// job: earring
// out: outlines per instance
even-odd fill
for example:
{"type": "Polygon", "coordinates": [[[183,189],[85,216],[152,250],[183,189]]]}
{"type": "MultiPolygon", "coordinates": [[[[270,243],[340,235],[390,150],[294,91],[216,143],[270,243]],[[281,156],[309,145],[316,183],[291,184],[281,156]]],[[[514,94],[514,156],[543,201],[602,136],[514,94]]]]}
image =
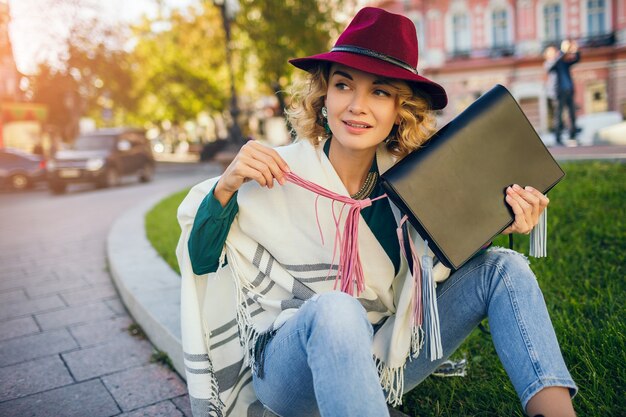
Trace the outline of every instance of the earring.
{"type": "Polygon", "coordinates": [[[321,108],[321,113],[323,117],[323,124],[326,134],[330,137],[332,134],[331,130],[329,126],[327,118],[328,116],[328,112],[326,107],[325,106],[321,108]]]}
{"type": "Polygon", "coordinates": [[[385,143],[389,143],[393,144],[398,142],[397,133],[398,135],[399,126],[398,124],[394,124],[389,134],[385,139],[385,143]]]}

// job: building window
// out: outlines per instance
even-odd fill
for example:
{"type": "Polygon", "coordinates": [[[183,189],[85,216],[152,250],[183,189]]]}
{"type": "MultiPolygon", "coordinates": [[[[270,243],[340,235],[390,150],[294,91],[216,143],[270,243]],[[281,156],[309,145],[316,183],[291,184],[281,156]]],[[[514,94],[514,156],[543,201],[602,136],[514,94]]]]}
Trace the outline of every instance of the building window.
{"type": "Polygon", "coordinates": [[[453,33],[453,53],[465,53],[469,52],[471,44],[470,43],[469,19],[467,14],[455,14],[452,19],[453,33]]]}
{"type": "Polygon", "coordinates": [[[544,39],[548,41],[557,41],[561,40],[561,8],[560,4],[554,3],[552,4],[548,4],[544,6],[544,39]]]}
{"type": "Polygon", "coordinates": [[[427,14],[427,19],[428,19],[424,28],[426,34],[427,31],[429,36],[428,43],[430,45],[436,45],[440,44],[441,40],[441,36],[440,32],[441,30],[440,23],[441,13],[437,10],[430,10],[427,14]]]}
{"type": "Polygon", "coordinates": [[[588,35],[592,36],[604,34],[606,30],[605,26],[605,22],[606,4],[605,0],[588,0],[587,3],[588,35]]]}
{"type": "Polygon", "coordinates": [[[508,26],[507,28],[508,21],[507,10],[497,10],[492,12],[492,32],[493,46],[497,48],[498,47],[503,47],[508,46],[509,42],[508,37],[508,26]]]}

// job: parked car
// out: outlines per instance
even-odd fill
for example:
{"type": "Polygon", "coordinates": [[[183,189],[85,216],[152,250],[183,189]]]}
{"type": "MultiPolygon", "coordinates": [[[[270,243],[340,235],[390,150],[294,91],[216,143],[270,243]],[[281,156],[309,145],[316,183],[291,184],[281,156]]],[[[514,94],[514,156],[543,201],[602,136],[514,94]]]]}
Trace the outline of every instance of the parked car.
{"type": "Polygon", "coordinates": [[[100,130],[79,136],[70,149],[58,151],[48,162],[48,182],[51,192],[56,194],[64,192],[68,184],[77,183],[91,183],[98,187],[113,187],[119,185],[121,178],[130,175],[136,175],[140,181],[147,182],[153,179],[155,165],[150,144],[143,130],[138,129],[118,128],[100,130]]]}
{"type": "Polygon", "coordinates": [[[31,154],[15,149],[6,148],[0,150],[0,182],[2,186],[11,188],[15,190],[22,190],[33,186],[39,182],[45,181],[46,177],[46,162],[44,158],[40,156],[31,154]]]}

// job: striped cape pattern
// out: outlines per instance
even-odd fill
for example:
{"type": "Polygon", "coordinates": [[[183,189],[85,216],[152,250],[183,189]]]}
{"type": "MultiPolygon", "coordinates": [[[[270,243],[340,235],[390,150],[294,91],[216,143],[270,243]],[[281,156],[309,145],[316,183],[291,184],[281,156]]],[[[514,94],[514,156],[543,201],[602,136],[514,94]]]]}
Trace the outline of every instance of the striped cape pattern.
{"type": "MultiPolygon", "coordinates": [[[[334,290],[337,266],[333,264],[333,245],[335,234],[332,201],[321,198],[316,201],[316,194],[292,184],[266,189],[253,182],[246,183],[240,189],[237,196],[239,211],[231,227],[217,272],[200,276],[193,274],[187,248],[187,241],[199,205],[219,178],[214,178],[194,186],[179,207],[178,218],[182,232],[176,251],[182,275],[181,292],[181,328],[187,383],[194,417],[247,416],[249,406],[257,400],[252,385],[252,371],[255,367],[253,347],[259,336],[279,327],[295,313],[300,306],[315,294],[334,290]],[[316,223],[316,208],[320,226],[316,223]]],[[[409,356],[418,354],[411,329],[411,296],[414,281],[403,258],[398,274],[394,276],[394,266],[364,220],[359,221],[359,245],[365,278],[365,290],[357,297],[368,313],[368,319],[374,324],[386,319],[374,337],[373,355],[378,367],[382,387],[389,393],[387,400],[391,405],[400,403],[403,385],[403,367],[409,356]]],[[[323,144],[315,147],[306,140],[276,149],[298,175],[339,194],[349,195],[323,151],[323,144]]],[[[378,166],[382,173],[394,163],[393,157],[381,145],[377,152],[378,166]]],[[[438,263],[433,270],[436,282],[447,278],[449,270],[438,263]]],[[[334,210],[337,214],[342,207],[335,202],[334,210]]],[[[398,221],[401,214],[391,205],[398,221]]],[[[412,239],[418,238],[415,231],[410,229],[412,239]]]]}

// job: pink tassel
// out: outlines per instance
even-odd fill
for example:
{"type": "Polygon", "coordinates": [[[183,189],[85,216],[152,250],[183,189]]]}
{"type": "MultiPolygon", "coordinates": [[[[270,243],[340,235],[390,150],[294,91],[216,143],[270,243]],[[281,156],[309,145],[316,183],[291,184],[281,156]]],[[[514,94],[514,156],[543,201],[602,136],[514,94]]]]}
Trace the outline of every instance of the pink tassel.
{"type": "MultiPolygon", "coordinates": [[[[427,350],[431,361],[440,359],[443,354],[438,310],[436,298],[435,284],[432,272],[432,259],[428,254],[428,245],[426,241],[423,255],[420,262],[413,240],[409,239],[409,248],[412,261],[412,273],[414,281],[414,290],[412,296],[413,313],[412,318],[412,337],[411,346],[413,357],[417,356],[424,342],[426,342],[427,350]]],[[[397,230],[399,242],[403,255],[408,259],[405,247],[403,232],[402,228],[408,218],[404,215],[397,230]]]]}
{"type": "MultiPolygon", "coordinates": [[[[412,297],[413,310],[412,321],[412,326],[416,328],[421,328],[423,321],[422,292],[421,285],[422,287],[421,267],[419,259],[412,239],[409,239],[409,245],[411,253],[410,253],[412,261],[412,274],[414,281],[414,289],[412,297]]],[[[408,255],[406,252],[402,227],[409,217],[405,216],[401,220],[397,231],[400,247],[405,258],[408,259],[408,255]]]]}
{"type": "MultiPolygon", "coordinates": [[[[355,200],[349,197],[338,194],[298,176],[292,172],[285,174],[287,181],[325,197],[344,204],[337,218],[333,207],[333,217],[336,229],[332,263],[334,262],[336,250],[340,247],[338,271],[335,286],[340,281],[340,290],[354,296],[354,286],[358,296],[364,289],[364,275],[360,258],[358,243],[358,232],[361,209],[371,206],[372,202],[388,197],[384,194],[372,199],[355,200]],[[339,231],[339,226],[346,204],[349,208],[344,227],[343,236],[339,231]]],[[[316,204],[316,218],[319,226],[318,212],[316,204]]]]}
{"type": "MultiPolygon", "coordinates": [[[[360,215],[362,209],[370,206],[375,201],[388,197],[384,194],[372,199],[356,200],[333,192],[325,188],[304,179],[291,172],[284,175],[289,182],[333,200],[332,209],[333,220],[335,224],[335,238],[332,262],[334,264],[336,252],[338,247],[340,251],[337,277],[335,283],[335,288],[340,281],[340,290],[353,296],[355,285],[358,296],[364,289],[364,274],[361,262],[358,244],[358,234],[360,215]],[[349,207],[342,235],[339,226],[346,206],[349,207]],[[343,204],[338,216],[335,214],[334,200],[343,204]]],[[[414,289],[411,295],[412,301],[412,353],[415,358],[426,340],[428,344],[428,350],[431,361],[442,357],[442,348],[435,288],[432,272],[432,259],[428,256],[427,243],[421,262],[418,256],[413,241],[409,238],[409,246],[412,263],[412,273],[414,281],[414,289]]],[[[404,255],[408,259],[404,243],[402,228],[408,218],[404,215],[397,230],[400,247],[404,255]]],[[[323,243],[323,237],[319,222],[316,197],[315,211],[318,227],[323,243]]]]}

